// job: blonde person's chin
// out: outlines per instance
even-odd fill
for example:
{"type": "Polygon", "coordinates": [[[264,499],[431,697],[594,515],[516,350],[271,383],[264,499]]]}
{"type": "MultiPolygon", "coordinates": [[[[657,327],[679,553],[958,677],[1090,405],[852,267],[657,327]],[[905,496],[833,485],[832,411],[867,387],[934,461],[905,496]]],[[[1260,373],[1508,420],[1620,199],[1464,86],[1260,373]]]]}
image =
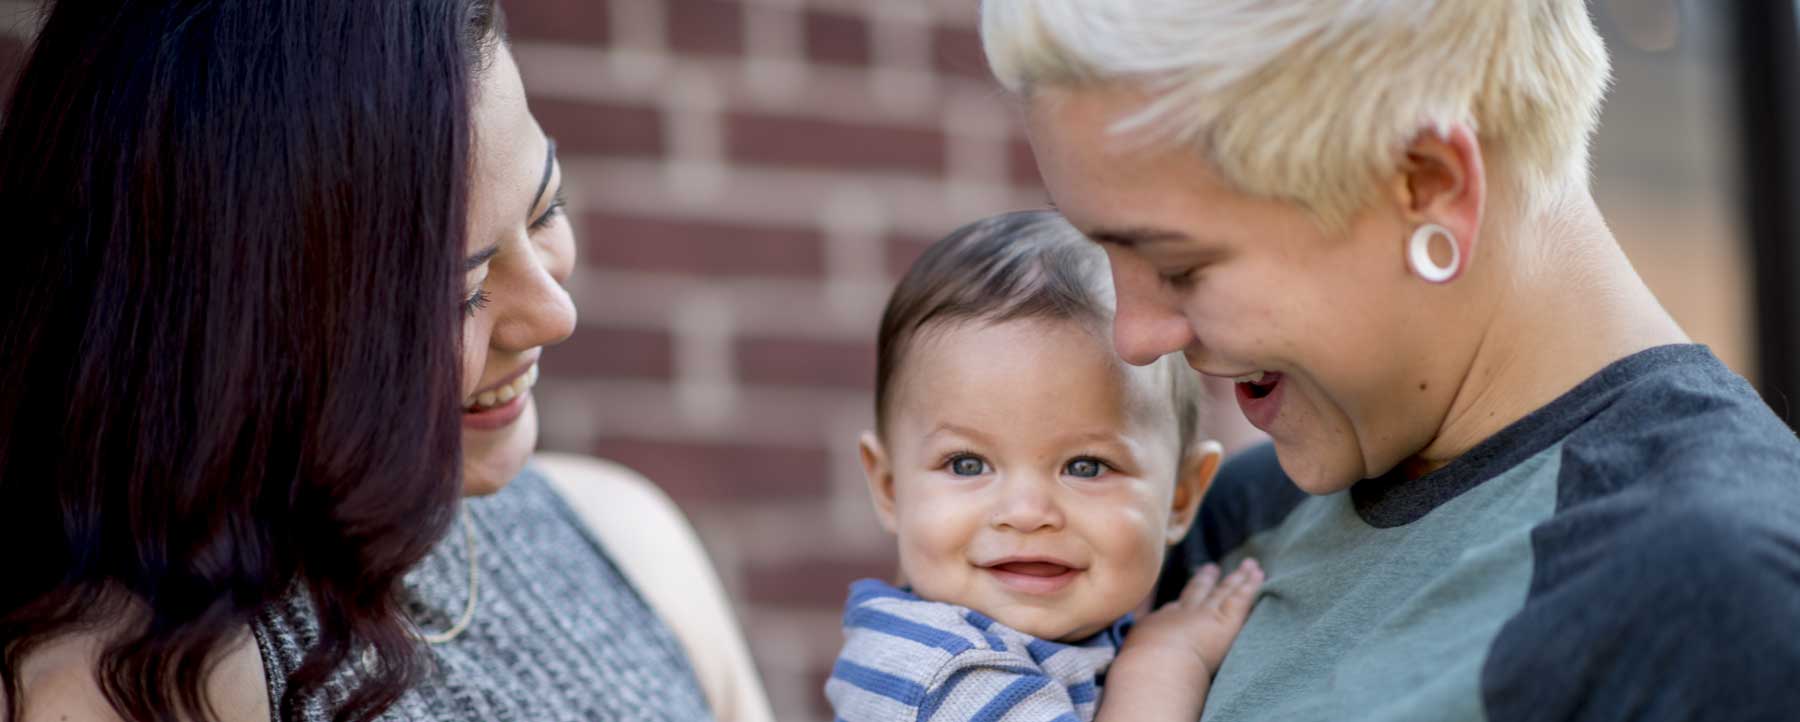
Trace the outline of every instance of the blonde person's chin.
{"type": "Polygon", "coordinates": [[[463,429],[463,492],[465,496],[482,496],[498,492],[523,469],[536,444],[538,428],[534,399],[527,399],[527,406],[514,422],[498,429],[488,430],[463,429]]]}

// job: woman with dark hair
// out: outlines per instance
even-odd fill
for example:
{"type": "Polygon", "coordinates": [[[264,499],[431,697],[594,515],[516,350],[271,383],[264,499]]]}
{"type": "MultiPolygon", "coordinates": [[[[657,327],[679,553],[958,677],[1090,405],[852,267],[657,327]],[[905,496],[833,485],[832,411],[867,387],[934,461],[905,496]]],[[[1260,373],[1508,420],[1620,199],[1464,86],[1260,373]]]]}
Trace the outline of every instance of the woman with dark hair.
{"type": "Polygon", "coordinates": [[[10,272],[0,287],[0,542],[11,557],[0,593],[0,715],[11,720],[767,719],[766,706],[711,568],[678,512],[640,478],[598,462],[568,458],[525,469],[537,432],[530,392],[540,352],[574,330],[574,309],[562,287],[574,260],[553,145],[533,121],[491,0],[148,2],[52,3],[0,125],[0,215],[8,219],[10,272]]]}

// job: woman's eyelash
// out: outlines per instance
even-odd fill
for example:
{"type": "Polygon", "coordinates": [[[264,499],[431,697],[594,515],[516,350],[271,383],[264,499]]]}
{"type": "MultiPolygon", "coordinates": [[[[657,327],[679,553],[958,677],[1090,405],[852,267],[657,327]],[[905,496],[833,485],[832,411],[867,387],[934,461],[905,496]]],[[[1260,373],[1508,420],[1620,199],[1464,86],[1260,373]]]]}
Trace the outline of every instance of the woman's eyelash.
{"type": "Polygon", "coordinates": [[[1191,285],[1198,271],[1198,267],[1185,269],[1174,273],[1163,274],[1162,278],[1164,282],[1171,286],[1180,287],[1191,285]]]}
{"type": "Polygon", "coordinates": [[[564,188],[559,188],[554,196],[551,204],[530,226],[530,230],[537,231],[550,225],[554,220],[563,215],[566,205],[566,197],[564,188]]]}
{"type": "Polygon", "coordinates": [[[486,307],[490,298],[489,292],[484,289],[478,289],[463,302],[463,310],[467,316],[472,316],[478,311],[486,307]]]}

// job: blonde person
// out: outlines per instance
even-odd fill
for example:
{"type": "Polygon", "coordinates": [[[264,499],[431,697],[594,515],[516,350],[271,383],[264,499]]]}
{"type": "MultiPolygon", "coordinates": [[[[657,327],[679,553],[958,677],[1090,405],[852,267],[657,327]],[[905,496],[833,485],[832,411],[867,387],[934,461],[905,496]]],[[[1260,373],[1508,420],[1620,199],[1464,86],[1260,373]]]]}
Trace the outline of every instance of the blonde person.
{"type": "Polygon", "coordinates": [[[600,461],[563,457],[529,463],[538,432],[533,388],[541,356],[575,329],[574,309],[562,285],[574,267],[575,236],[562,208],[564,177],[552,143],[533,120],[493,0],[235,0],[231,2],[52,2],[0,126],[0,203],[15,272],[0,282],[0,542],[10,555],[0,594],[0,720],[432,721],[769,720],[768,709],[711,566],[676,508],[642,478],[600,461]]]}
{"type": "Polygon", "coordinates": [[[1118,299],[1112,340],[1123,359],[1143,364],[1177,351],[1200,373],[1235,380],[1239,406],[1274,442],[1228,461],[1204,504],[1177,569],[1255,556],[1268,574],[1261,598],[1210,685],[1205,720],[1791,720],[1800,695],[1800,443],[1739,376],[1689,339],[1634,273],[1588,190],[1588,146],[1609,74],[1607,53],[1581,0],[984,0],[981,32],[994,73],[1027,107],[1032,146],[1050,194],[1064,215],[1109,254],[1118,299]]]}

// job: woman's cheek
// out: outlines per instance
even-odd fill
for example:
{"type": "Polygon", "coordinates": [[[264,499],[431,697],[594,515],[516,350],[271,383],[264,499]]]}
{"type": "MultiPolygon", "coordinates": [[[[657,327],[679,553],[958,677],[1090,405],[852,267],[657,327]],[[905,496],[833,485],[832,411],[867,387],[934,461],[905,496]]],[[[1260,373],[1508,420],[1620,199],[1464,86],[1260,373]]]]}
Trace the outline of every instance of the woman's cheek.
{"type": "Polygon", "coordinates": [[[487,323],[478,317],[464,320],[461,349],[462,394],[465,398],[473,393],[479,387],[486,360],[488,335],[487,323]]]}

